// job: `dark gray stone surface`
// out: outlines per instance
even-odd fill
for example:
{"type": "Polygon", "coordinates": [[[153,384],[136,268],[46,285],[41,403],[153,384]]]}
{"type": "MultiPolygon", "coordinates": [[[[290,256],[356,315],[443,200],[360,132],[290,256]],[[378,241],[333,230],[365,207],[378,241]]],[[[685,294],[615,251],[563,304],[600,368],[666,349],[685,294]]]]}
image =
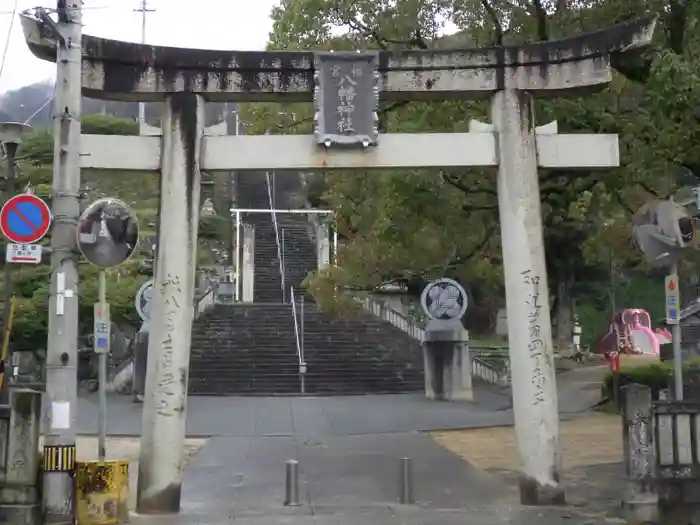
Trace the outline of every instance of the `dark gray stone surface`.
{"type": "MultiPolygon", "coordinates": [[[[517,504],[515,491],[501,480],[478,470],[449,453],[424,433],[409,433],[373,435],[329,436],[315,438],[273,437],[252,438],[236,437],[213,437],[193,460],[186,472],[181,516],[161,519],[163,523],[206,524],[245,523],[255,525],[279,524],[382,525],[468,524],[481,525],[529,524],[535,520],[546,525],[559,523],[563,516],[572,517],[570,509],[526,509],[517,504]],[[284,464],[287,459],[299,460],[302,506],[293,508],[284,507],[284,464]],[[405,456],[413,458],[415,506],[398,504],[398,476],[400,459],[405,456]]],[[[162,522],[149,517],[149,524],[162,522]]]]}
{"type": "MultiPolygon", "coordinates": [[[[232,436],[247,437],[270,436],[367,434],[503,425],[512,423],[512,416],[509,410],[498,411],[510,405],[509,399],[495,389],[486,386],[476,390],[474,402],[462,403],[433,402],[418,394],[327,397],[211,397],[188,396],[187,433],[191,436],[232,436]]],[[[133,404],[130,397],[114,395],[109,398],[108,434],[112,435],[139,436],[141,429],[141,404],[133,404]]],[[[98,412],[97,395],[90,395],[79,399],[78,432],[85,435],[97,434],[98,412]]]]}
{"type": "MultiPolygon", "coordinates": [[[[214,525],[237,523],[252,525],[507,525],[559,525],[564,521],[573,525],[620,523],[607,520],[607,509],[615,504],[606,501],[578,508],[528,508],[519,506],[515,480],[484,473],[446,451],[421,431],[512,424],[509,397],[498,389],[480,383],[475,390],[475,401],[467,403],[434,402],[413,394],[328,397],[188,397],[188,435],[212,437],[186,468],[181,513],[178,517],[143,517],[133,520],[133,524],[214,525]],[[285,460],[299,460],[302,506],[293,508],[283,507],[285,460]],[[415,506],[398,504],[399,463],[402,457],[413,458],[415,506]]],[[[601,371],[572,372],[559,384],[560,408],[570,414],[581,410],[589,402],[584,397],[601,371]]],[[[141,421],[141,405],[133,405],[128,397],[110,397],[109,434],[139,435],[141,421]]],[[[97,398],[93,396],[80,399],[79,433],[95,434],[97,422],[97,398]]],[[[586,500],[595,501],[600,478],[581,474],[586,481],[586,500]]],[[[604,473],[603,479],[620,479],[612,470],[604,473]]]]}

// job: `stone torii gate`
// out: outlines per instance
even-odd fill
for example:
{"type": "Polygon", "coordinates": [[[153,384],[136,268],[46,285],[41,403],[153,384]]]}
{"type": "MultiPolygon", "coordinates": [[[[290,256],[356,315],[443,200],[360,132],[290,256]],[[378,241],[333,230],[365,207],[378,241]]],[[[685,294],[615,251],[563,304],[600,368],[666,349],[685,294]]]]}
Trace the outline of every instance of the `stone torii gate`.
{"type": "MultiPolygon", "coordinates": [[[[616,135],[558,135],[553,125],[536,132],[532,98],[584,94],[603,87],[612,80],[612,57],[649,44],[656,23],[653,17],[643,17],[606,30],[559,41],[489,49],[409,51],[366,53],[336,59],[311,52],[245,52],[166,48],[83,36],[82,89],[85,96],[108,100],[156,102],[166,101],[161,136],[82,136],[81,151],[83,168],[162,171],[158,251],[140,465],[137,509],[138,513],[179,513],[189,357],[201,171],[369,169],[496,167],[506,292],[516,432],[521,463],[520,500],[526,504],[545,504],[565,501],[560,479],[558,412],[537,169],[595,169],[619,166],[618,144],[616,135]],[[205,136],[203,114],[204,102],[309,102],[316,99],[318,128],[314,136],[205,136]],[[390,134],[377,136],[374,121],[377,100],[370,100],[371,93],[381,100],[433,100],[491,98],[491,125],[475,123],[470,133],[430,134],[390,134]],[[348,129],[347,106],[335,113],[333,70],[345,61],[372,74],[374,86],[365,85],[365,99],[357,101],[358,133],[348,129]],[[341,127],[330,130],[328,121],[341,127]]],[[[56,43],[46,37],[39,20],[27,15],[22,20],[28,46],[39,59],[56,60],[56,43]]]]}

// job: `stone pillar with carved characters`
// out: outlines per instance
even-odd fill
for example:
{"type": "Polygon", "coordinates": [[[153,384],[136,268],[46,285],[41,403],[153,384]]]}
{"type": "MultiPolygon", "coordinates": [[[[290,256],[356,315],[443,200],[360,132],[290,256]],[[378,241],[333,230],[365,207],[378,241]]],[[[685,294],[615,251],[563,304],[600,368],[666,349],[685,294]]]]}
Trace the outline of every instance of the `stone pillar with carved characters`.
{"type": "Polygon", "coordinates": [[[137,512],[141,514],[174,514],[179,513],[183,472],[182,453],[185,437],[187,396],[194,293],[201,176],[200,167],[201,147],[204,130],[204,103],[202,97],[191,93],[179,92],[167,97],[163,122],[160,215],[158,222],[158,240],[149,336],[137,496],[137,512]]]}

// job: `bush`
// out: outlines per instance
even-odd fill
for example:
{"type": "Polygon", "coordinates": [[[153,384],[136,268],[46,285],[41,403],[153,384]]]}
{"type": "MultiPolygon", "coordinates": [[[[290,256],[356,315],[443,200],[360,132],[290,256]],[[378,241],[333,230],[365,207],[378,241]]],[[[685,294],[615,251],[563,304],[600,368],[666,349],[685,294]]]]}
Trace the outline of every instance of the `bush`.
{"type": "MultiPolygon", "coordinates": [[[[658,398],[659,391],[667,389],[672,386],[673,372],[673,363],[650,363],[637,366],[622,367],[619,374],[619,386],[620,388],[627,384],[635,383],[645,385],[651,389],[653,398],[658,398]]],[[[603,395],[607,397],[612,397],[613,387],[613,376],[612,372],[608,372],[604,378],[603,389],[603,395]]],[[[696,369],[700,368],[700,359],[696,359],[685,362],[683,365],[684,370],[696,369]]]]}
{"type": "Polygon", "coordinates": [[[225,240],[227,233],[227,226],[229,219],[219,216],[204,216],[200,218],[198,236],[200,239],[213,240],[225,240]]]}

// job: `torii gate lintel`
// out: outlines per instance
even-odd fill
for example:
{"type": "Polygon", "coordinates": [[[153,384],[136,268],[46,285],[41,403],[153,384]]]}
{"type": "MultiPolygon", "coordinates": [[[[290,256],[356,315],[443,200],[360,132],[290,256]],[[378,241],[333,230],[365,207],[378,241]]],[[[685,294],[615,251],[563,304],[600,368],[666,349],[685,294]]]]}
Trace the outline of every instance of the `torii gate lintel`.
{"type": "MultiPolygon", "coordinates": [[[[489,99],[493,93],[506,87],[529,91],[536,96],[547,97],[582,94],[601,89],[612,79],[611,56],[631,51],[649,44],[657,18],[650,14],[605,29],[560,40],[502,47],[466,49],[385,51],[378,53],[378,68],[381,78],[380,98],[385,101],[410,100],[489,99]]],[[[131,43],[83,35],[82,91],[89,98],[134,102],[162,102],[169,94],[184,91],[201,94],[207,102],[311,102],[314,94],[314,51],[243,51],[186,49],[131,43]]],[[[57,44],[33,13],[27,11],[20,15],[26,42],[33,54],[42,60],[55,61],[57,44]]]]}

